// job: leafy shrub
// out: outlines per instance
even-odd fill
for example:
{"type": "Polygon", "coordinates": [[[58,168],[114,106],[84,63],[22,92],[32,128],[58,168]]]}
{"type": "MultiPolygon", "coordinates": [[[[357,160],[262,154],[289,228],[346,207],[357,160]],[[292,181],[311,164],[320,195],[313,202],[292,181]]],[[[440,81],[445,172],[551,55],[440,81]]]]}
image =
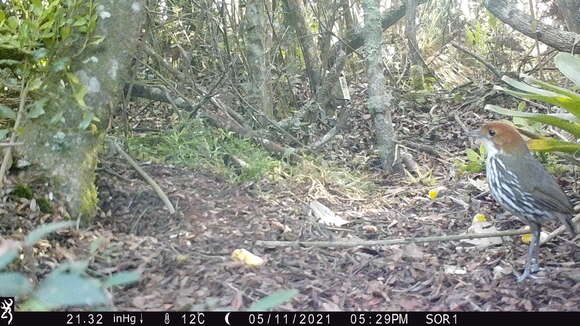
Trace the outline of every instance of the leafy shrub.
{"type": "MultiPolygon", "coordinates": [[[[537,100],[561,107],[569,113],[566,114],[544,114],[524,112],[509,110],[493,105],[487,105],[486,109],[497,113],[526,119],[557,127],[568,132],[577,140],[580,136],[580,96],[577,92],[529,77],[524,75],[525,83],[513,79],[507,76],[505,76],[501,79],[517,90],[508,89],[498,86],[494,87],[497,89],[518,97],[528,99],[537,100]]],[[[547,137],[542,137],[535,139],[529,139],[528,146],[531,150],[536,151],[552,152],[557,151],[574,153],[580,151],[580,146],[577,142],[565,141],[555,139],[547,137]]],[[[575,83],[576,88],[580,88],[580,59],[568,53],[559,53],[555,58],[555,64],[560,71],[567,77],[575,83]]]]}
{"type": "MultiPolygon", "coordinates": [[[[85,275],[88,264],[88,260],[63,263],[45,277],[37,286],[33,285],[23,273],[6,271],[0,272],[0,296],[12,296],[26,300],[20,305],[20,310],[51,310],[73,306],[94,306],[103,305],[109,302],[109,296],[106,290],[107,287],[129,284],[138,280],[140,276],[134,272],[123,272],[117,273],[102,281],[85,275]]],[[[73,226],[75,222],[57,222],[40,226],[28,234],[23,243],[19,244],[15,241],[4,241],[0,247],[0,271],[4,270],[17,257],[20,246],[30,247],[49,234],[64,228],[73,226]]]]}

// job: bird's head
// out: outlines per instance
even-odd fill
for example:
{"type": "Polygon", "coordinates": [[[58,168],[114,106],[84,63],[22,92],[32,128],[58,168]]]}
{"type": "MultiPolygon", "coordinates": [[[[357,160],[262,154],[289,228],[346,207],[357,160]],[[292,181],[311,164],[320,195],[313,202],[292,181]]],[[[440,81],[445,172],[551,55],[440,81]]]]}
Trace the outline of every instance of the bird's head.
{"type": "Polygon", "coordinates": [[[529,153],[527,145],[523,138],[515,128],[507,124],[500,122],[492,122],[484,124],[480,129],[469,133],[469,136],[478,138],[482,141],[490,157],[498,153],[501,153],[511,155],[525,155],[529,153]]]}

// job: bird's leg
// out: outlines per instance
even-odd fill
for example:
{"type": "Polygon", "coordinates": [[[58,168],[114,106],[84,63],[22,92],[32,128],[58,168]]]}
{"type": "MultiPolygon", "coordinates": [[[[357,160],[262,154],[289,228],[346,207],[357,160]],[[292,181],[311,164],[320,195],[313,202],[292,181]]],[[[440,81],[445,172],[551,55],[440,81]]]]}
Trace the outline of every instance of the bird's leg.
{"type": "Polygon", "coordinates": [[[541,230],[541,227],[537,227],[532,233],[533,237],[530,246],[529,251],[532,252],[527,254],[530,255],[530,270],[532,273],[536,273],[540,270],[539,263],[539,250],[541,230]]]}
{"type": "Polygon", "coordinates": [[[530,225],[532,233],[532,240],[528,249],[528,253],[526,258],[526,262],[524,272],[518,277],[517,281],[521,282],[527,278],[532,276],[531,274],[539,271],[538,255],[540,235],[541,226],[535,225],[530,225]]]}

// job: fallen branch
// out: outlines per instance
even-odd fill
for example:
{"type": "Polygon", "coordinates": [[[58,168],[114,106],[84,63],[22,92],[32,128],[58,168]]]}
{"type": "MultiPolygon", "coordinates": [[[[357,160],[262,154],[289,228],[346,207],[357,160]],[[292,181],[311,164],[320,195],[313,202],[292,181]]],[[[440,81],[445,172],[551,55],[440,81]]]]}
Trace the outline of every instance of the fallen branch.
{"type": "Polygon", "coordinates": [[[116,142],[112,141],[109,143],[114,146],[115,150],[119,152],[129,163],[145,180],[153,189],[158,196],[163,202],[171,214],[174,214],[176,211],[172,204],[166,195],[156,182],[132,159],[130,155],[128,155],[116,142]]]}
{"type": "Polygon", "coordinates": [[[386,240],[366,240],[344,241],[265,241],[259,240],[254,243],[258,246],[269,247],[325,247],[348,248],[359,246],[388,245],[405,244],[416,243],[435,242],[452,241],[466,239],[472,239],[498,237],[521,235],[530,233],[530,230],[519,229],[521,230],[514,230],[476,234],[466,234],[442,236],[438,236],[411,238],[405,238],[386,240]]]}
{"type": "Polygon", "coordinates": [[[410,141],[402,140],[396,140],[396,143],[416,150],[425,152],[433,156],[440,158],[441,156],[433,147],[433,146],[416,143],[410,141]]]}
{"type": "MultiPolygon", "coordinates": [[[[541,241],[540,245],[542,245],[550,241],[550,240],[564,232],[566,229],[567,228],[563,225],[562,225],[552,232],[542,241],[541,241]]],[[[572,219],[572,225],[575,226],[577,231],[578,231],[578,227],[577,225],[580,220],[580,215],[579,215],[572,219]]]]}
{"type": "Polygon", "coordinates": [[[9,147],[20,146],[24,144],[20,142],[16,143],[12,143],[8,142],[9,143],[0,143],[0,147],[9,147]]]}

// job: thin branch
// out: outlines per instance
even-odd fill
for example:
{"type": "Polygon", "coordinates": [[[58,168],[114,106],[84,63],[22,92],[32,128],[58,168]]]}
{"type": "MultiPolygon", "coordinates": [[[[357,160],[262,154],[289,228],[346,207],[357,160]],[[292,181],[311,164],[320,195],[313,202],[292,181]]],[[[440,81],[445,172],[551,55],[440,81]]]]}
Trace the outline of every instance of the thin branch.
{"type": "Polygon", "coordinates": [[[117,150],[129,163],[145,180],[153,189],[158,196],[163,202],[171,214],[174,214],[176,211],[172,204],[166,195],[156,182],[137,164],[137,162],[132,159],[126,152],[114,141],[109,142],[114,146],[115,150],[117,150]]]}
{"type": "Polygon", "coordinates": [[[431,155],[436,157],[441,158],[441,155],[435,150],[433,146],[416,143],[410,141],[402,140],[396,140],[395,142],[401,145],[421,151],[425,152],[431,155]]]}
{"type": "MultiPolygon", "coordinates": [[[[563,225],[562,225],[552,232],[542,241],[541,241],[540,245],[542,245],[548,242],[555,237],[563,233],[566,229],[567,228],[563,225]]],[[[572,219],[571,223],[572,225],[577,227],[577,225],[580,220],[580,215],[579,215],[572,219]]]]}
{"type": "Polygon", "coordinates": [[[20,146],[24,144],[21,142],[15,143],[9,142],[7,143],[0,143],[0,147],[7,147],[20,146]]]}
{"type": "MultiPolygon", "coordinates": [[[[10,139],[9,143],[15,143],[17,133],[14,131],[19,128],[22,118],[26,101],[28,90],[28,82],[24,83],[23,81],[20,97],[19,108],[10,139]]],[[[0,169],[0,189],[3,187],[4,179],[6,173],[9,168],[12,161],[12,146],[8,146],[4,151],[4,155],[0,169]]]]}
{"type": "Polygon", "coordinates": [[[265,241],[259,240],[255,242],[255,245],[266,247],[325,247],[348,248],[359,246],[388,245],[405,244],[416,243],[453,241],[465,239],[472,239],[498,237],[521,235],[530,233],[530,231],[528,230],[519,229],[521,230],[514,230],[476,234],[467,234],[440,236],[436,236],[412,238],[405,238],[386,240],[371,240],[349,241],[265,241]]]}
{"type": "Polygon", "coordinates": [[[498,71],[495,67],[476,54],[462,47],[456,43],[452,41],[451,45],[462,52],[472,57],[483,64],[486,68],[487,68],[500,80],[503,74],[498,71]]]}

